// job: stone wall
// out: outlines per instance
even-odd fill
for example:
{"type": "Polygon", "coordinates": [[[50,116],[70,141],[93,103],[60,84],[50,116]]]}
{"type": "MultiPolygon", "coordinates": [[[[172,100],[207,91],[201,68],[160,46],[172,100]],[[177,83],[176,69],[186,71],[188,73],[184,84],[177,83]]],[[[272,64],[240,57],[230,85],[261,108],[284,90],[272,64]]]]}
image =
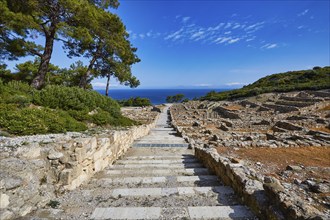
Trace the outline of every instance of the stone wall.
{"type": "Polygon", "coordinates": [[[113,130],[99,134],[89,135],[83,135],[63,140],[59,138],[54,141],[38,142],[25,142],[21,143],[17,146],[1,146],[0,151],[0,219],[11,219],[26,215],[32,211],[43,207],[48,203],[56,202],[56,195],[63,193],[67,190],[72,190],[78,187],[84,182],[88,181],[95,173],[102,170],[124,154],[130,147],[134,140],[148,134],[151,128],[155,126],[155,120],[152,124],[137,126],[124,130],[113,130]]]}
{"type": "MultiPolygon", "coordinates": [[[[184,129],[178,125],[175,120],[171,123],[179,134],[188,142],[190,147],[195,149],[195,155],[205,166],[211,170],[222,180],[224,184],[232,187],[239,198],[241,202],[249,206],[259,219],[271,220],[275,219],[284,220],[305,220],[309,219],[320,220],[327,219],[327,217],[315,208],[302,199],[293,191],[284,187],[279,180],[271,176],[264,176],[251,168],[245,165],[244,161],[231,158],[224,157],[218,154],[215,148],[208,148],[208,145],[204,145],[203,149],[200,144],[195,144],[195,140],[187,135],[184,129]]],[[[171,111],[171,118],[174,118],[171,111]]]]}
{"type": "Polygon", "coordinates": [[[224,184],[232,187],[239,198],[243,203],[250,207],[253,212],[261,219],[283,219],[278,211],[269,209],[267,197],[263,189],[263,183],[259,179],[258,174],[254,171],[245,167],[241,164],[232,162],[227,158],[221,156],[217,153],[215,149],[211,148],[207,149],[195,148],[195,156],[208,168],[213,171],[216,175],[220,177],[224,184]]]}

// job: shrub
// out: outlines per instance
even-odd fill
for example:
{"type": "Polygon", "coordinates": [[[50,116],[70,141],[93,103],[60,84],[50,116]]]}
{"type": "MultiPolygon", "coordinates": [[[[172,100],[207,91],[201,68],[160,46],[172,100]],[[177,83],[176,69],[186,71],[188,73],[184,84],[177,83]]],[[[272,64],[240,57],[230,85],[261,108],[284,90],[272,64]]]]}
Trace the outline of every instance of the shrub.
{"type": "Polygon", "coordinates": [[[330,67],[314,67],[313,70],[309,70],[295,71],[270,75],[262,78],[251,84],[243,87],[243,88],[234,90],[217,93],[213,92],[208,93],[207,95],[201,98],[201,100],[208,100],[217,101],[229,99],[233,99],[245,97],[253,96],[264,93],[273,92],[286,92],[298,90],[316,90],[330,88],[330,67]]]}
{"type": "Polygon", "coordinates": [[[58,108],[64,110],[92,111],[93,109],[99,108],[112,114],[116,114],[120,113],[120,108],[118,103],[110,98],[103,96],[95,91],[87,91],[77,87],[69,87],[61,86],[51,85],[35,93],[33,100],[34,103],[39,105],[48,107],[53,109],[58,108]]]}
{"type": "Polygon", "coordinates": [[[19,108],[12,104],[2,104],[0,107],[0,127],[3,128],[10,133],[20,135],[46,134],[47,133],[60,133],[68,131],[83,131],[87,129],[86,125],[73,119],[69,114],[63,111],[56,110],[52,110],[47,108],[19,108]]]}
{"type": "Polygon", "coordinates": [[[146,98],[136,97],[135,98],[131,98],[126,100],[120,100],[119,103],[121,106],[133,106],[137,107],[150,106],[152,105],[150,99],[146,98]]]}

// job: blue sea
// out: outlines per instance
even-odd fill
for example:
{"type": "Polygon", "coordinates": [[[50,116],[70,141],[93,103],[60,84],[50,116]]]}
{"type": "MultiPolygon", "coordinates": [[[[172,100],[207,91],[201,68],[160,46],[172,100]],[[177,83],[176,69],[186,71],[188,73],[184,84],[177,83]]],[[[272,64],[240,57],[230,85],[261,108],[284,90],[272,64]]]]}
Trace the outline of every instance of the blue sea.
{"type": "MultiPolygon", "coordinates": [[[[211,91],[222,92],[220,91],[225,91],[228,89],[112,89],[114,90],[109,90],[109,96],[114,99],[118,100],[127,99],[133,97],[149,98],[153,105],[155,105],[165,103],[166,103],[166,97],[168,96],[172,96],[178,94],[184,94],[186,98],[190,99],[197,98],[204,96],[209,92],[211,91]]],[[[101,94],[105,94],[105,90],[95,90],[101,94]]]]}

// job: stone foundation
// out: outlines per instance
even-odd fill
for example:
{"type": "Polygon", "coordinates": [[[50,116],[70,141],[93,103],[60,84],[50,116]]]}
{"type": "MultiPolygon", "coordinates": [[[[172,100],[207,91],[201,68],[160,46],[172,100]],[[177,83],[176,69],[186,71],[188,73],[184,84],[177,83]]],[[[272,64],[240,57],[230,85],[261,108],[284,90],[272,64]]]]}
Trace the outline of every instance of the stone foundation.
{"type": "Polygon", "coordinates": [[[299,219],[303,220],[312,219],[327,219],[327,217],[322,215],[320,212],[300,199],[294,192],[287,190],[281,185],[280,181],[273,177],[260,175],[254,170],[243,165],[239,161],[220,156],[215,149],[211,148],[207,149],[199,148],[195,148],[195,155],[205,166],[211,170],[227,185],[231,186],[244,204],[250,207],[253,212],[261,219],[269,220],[276,219],[294,220],[299,219]]]}
{"type": "Polygon", "coordinates": [[[137,126],[124,130],[109,131],[101,134],[91,135],[83,135],[62,140],[59,138],[48,143],[42,142],[25,142],[21,143],[17,146],[2,146],[0,149],[0,175],[1,179],[0,184],[0,219],[11,219],[23,216],[39,208],[43,207],[47,204],[56,203],[56,195],[63,193],[67,190],[72,190],[78,187],[83,183],[87,181],[97,172],[110,165],[125,153],[131,146],[134,140],[139,138],[148,134],[151,128],[155,126],[155,120],[152,124],[137,126]]]}

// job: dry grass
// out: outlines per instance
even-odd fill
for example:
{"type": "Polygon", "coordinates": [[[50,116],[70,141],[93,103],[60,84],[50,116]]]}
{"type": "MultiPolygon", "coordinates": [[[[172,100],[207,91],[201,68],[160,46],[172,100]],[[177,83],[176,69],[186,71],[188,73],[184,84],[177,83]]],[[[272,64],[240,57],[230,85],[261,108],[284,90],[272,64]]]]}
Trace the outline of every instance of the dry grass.
{"type": "Polygon", "coordinates": [[[318,110],[320,111],[326,111],[330,110],[330,105],[328,105],[324,107],[320,109],[318,110]]]}
{"type": "Polygon", "coordinates": [[[230,110],[236,111],[237,110],[241,110],[243,107],[240,105],[231,105],[229,106],[224,106],[225,109],[230,110]]]}
{"type": "MultiPolygon", "coordinates": [[[[243,159],[248,159],[254,161],[258,161],[265,164],[269,163],[273,163],[277,164],[279,168],[284,168],[288,165],[298,165],[309,166],[326,167],[330,167],[330,147],[299,147],[295,148],[241,148],[233,152],[239,157],[243,159]]],[[[227,153],[233,153],[232,149],[223,147],[216,148],[220,154],[227,153]]]]}
{"type": "Polygon", "coordinates": [[[310,130],[319,131],[327,133],[330,133],[330,129],[329,129],[325,127],[312,127],[314,128],[310,128],[310,130]]]}

